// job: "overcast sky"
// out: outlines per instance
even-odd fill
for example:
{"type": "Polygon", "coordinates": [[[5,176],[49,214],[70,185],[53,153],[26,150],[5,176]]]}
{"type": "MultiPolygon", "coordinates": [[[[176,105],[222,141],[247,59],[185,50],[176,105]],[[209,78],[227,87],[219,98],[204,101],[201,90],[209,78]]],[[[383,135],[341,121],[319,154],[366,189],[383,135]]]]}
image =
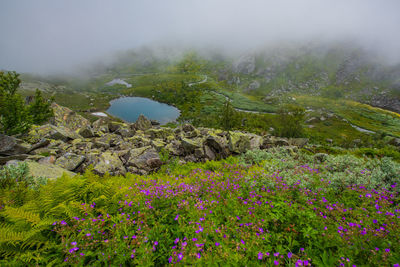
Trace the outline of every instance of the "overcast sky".
{"type": "Polygon", "coordinates": [[[240,48],[247,49],[282,40],[288,41],[313,39],[332,40],[347,38],[355,40],[369,48],[373,48],[392,59],[400,60],[400,0],[228,0],[60,0],[0,0],[0,69],[16,70],[20,72],[55,72],[71,69],[119,50],[123,50],[150,44],[180,44],[202,46],[218,46],[229,49],[240,48]]]}

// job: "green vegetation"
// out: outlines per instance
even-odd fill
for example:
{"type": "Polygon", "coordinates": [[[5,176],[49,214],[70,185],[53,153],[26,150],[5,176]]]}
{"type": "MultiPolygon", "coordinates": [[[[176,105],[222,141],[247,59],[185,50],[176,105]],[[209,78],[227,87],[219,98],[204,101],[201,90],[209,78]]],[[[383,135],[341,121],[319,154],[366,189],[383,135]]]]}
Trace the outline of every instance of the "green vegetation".
{"type": "Polygon", "coordinates": [[[32,103],[28,106],[28,113],[32,115],[32,122],[35,124],[40,124],[46,121],[51,117],[54,116],[53,111],[51,108],[51,104],[49,101],[45,101],[43,98],[41,93],[39,89],[36,89],[34,99],[32,103]]]}
{"type": "Polygon", "coordinates": [[[304,108],[291,104],[293,105],[286,105],[281,108],[278,113],[280,123],[277,126],[276,133],[278,136],[291,137],[301,137],[304,135],[303,131],[303,127],[305,112],[304,108]]]}
{"type": "MultiPolygon", "coordinates": [[[[248,131],[260,134],[269,133],[286,137],[295,136],[303,136],[308,138],[314,143],[324,144],[329,143],[340,146],[349,147],[359,146],[370,147],[375,144],[374,139],[383,140],[384,136],[400,137],[400,115],[351,100],[364,95],[363,90],[371,90],[377,93],[390,87],[387,80],[376,80],[367,73],[374,71],[366,62],[347,71],[348,57],[360,64],[357,60],[363,57],[359,50],[351,54],[343,47],[338,47],[320,54],[311,52],[307,49],[299,51],[283,47],[274,53],[266,54],[260,53],[255,55],[255,72],[247,74],[232,70],[233,62],[229,59],[216,55],[206,60],[194,52],[187,53],[178,60],[164,60],[151,56],[151,51],[142,51],[143,54],[131,52],[124,54],[119,62],[105,69],[98,69],[92,78],[78,79],[74,77],[46,79],[44,97],[54,96],[55,101],[76,111],[93,121],[97,118],[90,115],[94,111],[105,111],[109,105],[109,101],[122,95],[147,97],[177,107],[181,112],[178,122],[189,122],[197,126],[224,128],[221,114],[226,98],[230,99],[232,106],[236,111],[232,118],[231,129],[248,131]],[[311,123],[298,123],[289,116],[287,121],[282,115],[282,106],[295,105],[306,109],[303,119],[317,118],[311,123]],[[124,79],[131,87],[119,84],[107,85],[107,83],[116,78],[124,79]],[[260,86],[251,90],[250,85],[256,80],[260,86]]],[[[25,75],[28,82],[33,84],[20,91],[24,95],[32,95],[32,86],[39,84],[38,78],[25,75]]],[[[376,71],[382,71],[380,66],[376,71]]],[[[361,102],[367,99],[359,98],[361,102]]]]}
{"type": "Polygon", "coordinates": [[[216,264],[231,265],[274,265],[332,266],[341,264],[361,266],[372,265],[378,262],[385,266],[399,264],[399,183],[400,165],[387,158],[379,159],[358,158],[349,154],[321,156],[281,149],[267,151],[251,151],[238,158],[229,158],[223,161],[210,161],[205,163],[180,165],[164,156],[165,162],[170,162],[160,172],[146,176],[128,174],[124,177],[98,176],[87,170],[85,174],[73,177],[65,176],[36,187],[29,187],[30,178],[26,177],[25,166],[5,167],[0,173],[1,182],[0,225],[0,263],[7,265],[95,265],[165,265],[174,263],[204,265],[216,264]],[[23,188],[24,194],[15,193],[23,188]],[[19,179],[12,183],[9,178],[19,179]]]}
{"type": "Polygon", "coordinates": [[[44,100],[41,93],[38,89],[36,90],[33,103],[28,106],[25,105],[21,95],[17,93],[17,89],[19,86],[21,81],[18,74],[14,72],[7,72],[9,73],[0,72],[0,132],[10,135],[21,133],[28,131],[32,123],[39,124],[44,122],[50,118],[53,114],[49,104],[51,103],[44,100]]]}
{"type": "Polygon", "coordinates": [[[0,132],[5,133],[11,135],[23,132],[29,130],[31,124],[31,120],[28,112],[24,105],[24,101],[20,95],[16,93],[18,87],[20,83],[19,75],[14,72],[7,72],[9,73],[0,72],[0,132]]]}

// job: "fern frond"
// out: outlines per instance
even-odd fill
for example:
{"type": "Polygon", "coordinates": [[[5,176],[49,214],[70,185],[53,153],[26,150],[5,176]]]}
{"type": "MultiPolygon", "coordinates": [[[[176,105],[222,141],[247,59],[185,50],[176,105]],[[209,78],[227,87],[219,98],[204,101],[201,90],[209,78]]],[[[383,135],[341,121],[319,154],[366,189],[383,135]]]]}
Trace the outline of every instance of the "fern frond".
{"type": "Polygon", "coordinates": [[[40,222],[40,217],[38,213],[33,212],[25,210],[23,207],[11,207],[9,206],[4,209],[3,214],[4,215],[10,220],[16,222],[28,222],[32,224],[36,224],[40,222]]]}

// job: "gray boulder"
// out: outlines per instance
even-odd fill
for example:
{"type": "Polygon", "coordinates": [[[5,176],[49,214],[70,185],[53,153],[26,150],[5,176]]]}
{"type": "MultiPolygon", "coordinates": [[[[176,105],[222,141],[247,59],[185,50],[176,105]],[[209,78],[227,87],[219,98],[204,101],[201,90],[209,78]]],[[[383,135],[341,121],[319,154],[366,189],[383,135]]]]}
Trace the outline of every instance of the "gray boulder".
{"type": "Polygon", "coordinates": [[[237,153],[243,153],[250,149],[250,140],[249,136],[241,132],[230,132],[229,137],[229,148],[232,152],[237,153]]]}
{"type": "Polygon", "coordinates": [[[222,137],[215,135],[209,135],[204,142],[204,145],[211,149],[215,156],[215,159],[226,158],[230,153],[228,144],[226,139],[222,137]]]}
{"type": "Polygon", "coordinates": [[[159,156],[159,155],[155,149],[151,147],[145,147],[141,148],[133,149],[127,154],[128,157],[126,165],[128,166],[132,166],[138,169],[144,170],[148,172],[153,171],[159,168],[162,164],[162,162],[159,156]]]}
{"type": "Polygon", "coordinates": [[[124,175],[126,172],[122,162],[119,157],[115,154],[108,151],[101,154],[98,160],[99,160],[97,164],[95,165],[93,170],[97,173],[101,175],[103,175],[106,173],[108,173],[112,175],[124,175]]]}
{"type": "Polygon", "coordinates": [[[192,139],[182,138],[181,143],[184,150],[186,154],[190,154],[194,153],[196,149],[202,148],[203,144],[202,145],[202,140],[198,138],[199,139],[192,139]]]}
{"type": "Polygon", "coordinates": [[[151,128],[152,126],[151,121],[143,115],[141,114],[137,120],[134,124],[135,129],[145,131],[151,128]]]}
{"type": "Polygon", "coordinates": [[[0,135],[0,156],[7,156],[20,154],[24,154],[28,152],[30,147],[27,145],[22,145],[20,141],[13,137],[1,134],[0,135]]]}
{"type": "Polygon", "coordinates": [[[51,179],[55,179],[60,177],[64,174],[66,174],[72,177],[76,175],[75,173],[67,170],[59,166],[48,164],[41,164],[33,161],[29,161],[27,160],[28,169],[29,169],[29,174],[34,177],[42,177],[51,179]]]}
{"type": "Polygon", "coordinates": [[[78,134],[82,136],[84,138],[91,138],[95,136],[93,129],[88,125],[85,126],[79,129],[78,134]]]}
{"type": "Polygon", "coordinates": [[[255,80],[252,82],[251,82],[247,88],[247,91],[253,91],[259,88],[260,88],[261,85],[259,81],[255,80]]]}
{"type": "Polygon", "coordinates": [[[85,158],[85,157],[81,155],[77,155],[73,153],[66,153],[61,157],[56,160],[55,164],[61,167],[70,171],[74,171],[75,170],[84,162],[85,158]]]}

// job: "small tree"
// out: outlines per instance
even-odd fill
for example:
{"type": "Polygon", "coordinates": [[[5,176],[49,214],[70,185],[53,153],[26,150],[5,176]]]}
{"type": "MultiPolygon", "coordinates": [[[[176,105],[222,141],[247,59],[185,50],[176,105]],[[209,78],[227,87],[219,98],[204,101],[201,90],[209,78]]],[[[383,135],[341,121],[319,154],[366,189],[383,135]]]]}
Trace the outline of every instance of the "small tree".
{"type": "Polygon", "coordinates": [[[303,123],[305,114],[305,110],[301,107],[293,104],[289,104],[284,106],[278,111],[279,121],[276,127],[277,135],[285,137],[300,137],[304,135],[303,127],[303,123]]]}
{"type": "Polygon", "coordinates": [[[24,102],[21,96],[16,93],[18,87],[20,83],[19,75],[15,72],[0,72],[0,132],[10,135],[25,132],[30,129],[31,121],[31,117],[27,111],[26,107],[24,106],[24,102]]]}
{"type": "Polygon", "coordinates": [[[42,95],[40,90],[36,89],[34,100],[28,107],[28,111],[29,113],[32,117],[32,122],[35,124],[40,124],[46,121],[51,117],[54,115],[53,111],[50,106],[51,106],[51,102],[43,99],[42,95]]]}
{"type": "Polygon", "coordinates": [[[223,106],[221,110],[221,127],[225,130],[229,132],[231,130],[236,126],[237,118],[236,110],[233,107],[230,101],[230,100],[227,99],[223,106]]]}

